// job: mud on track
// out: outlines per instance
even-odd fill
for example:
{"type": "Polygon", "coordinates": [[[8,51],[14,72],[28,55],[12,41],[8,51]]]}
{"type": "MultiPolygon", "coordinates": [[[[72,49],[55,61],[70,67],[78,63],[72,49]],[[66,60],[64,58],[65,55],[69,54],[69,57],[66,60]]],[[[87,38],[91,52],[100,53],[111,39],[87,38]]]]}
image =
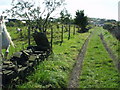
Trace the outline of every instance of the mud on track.
{"type": "Polygon", "coordinates": [[[79,84],[80,72],[81,74],[82,67],[82,63],[84,59],[85,54],[87,47],[88,43],[90,39],[93,34],[93,31],[88,37],[82,47],[77,57],[77,62],[75,64],[72,72],[70,78],[68,85],[67,89],[68,88],[78,88],[79,84]]]}

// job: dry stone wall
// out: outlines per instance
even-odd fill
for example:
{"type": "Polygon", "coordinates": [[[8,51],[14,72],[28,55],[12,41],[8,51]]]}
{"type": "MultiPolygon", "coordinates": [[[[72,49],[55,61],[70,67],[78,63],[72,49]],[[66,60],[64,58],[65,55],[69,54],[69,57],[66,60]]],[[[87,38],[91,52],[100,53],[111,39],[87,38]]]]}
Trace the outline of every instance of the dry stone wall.
{"type": "Polygon", "coordinates": [[[120,42],[120,24],[116,25],[118,24],[105,24],[103,27],[103,28],[108,30],[111,34],[117,38],[117,40],[119,40],[120,42]]]}
{"type": "Polygon", "coordinates": [[[29,74],[30,74],[30,72],[34,71],[34,66],[35,66],[41,62],[42,61],[49,56],[50,53],[48,49],[48,51],[33,51],[30,49],[26,50],[24,50],[20,52],[16,52],[12,57],[10,60],[4,61],[3,60],[2,70],[2,74],[1,72],[2,76],[2,86],[5,87],[6,87],[10,84],[14,84],[18,83],[19,80],[24,81],[26,76],[29,74]]]}

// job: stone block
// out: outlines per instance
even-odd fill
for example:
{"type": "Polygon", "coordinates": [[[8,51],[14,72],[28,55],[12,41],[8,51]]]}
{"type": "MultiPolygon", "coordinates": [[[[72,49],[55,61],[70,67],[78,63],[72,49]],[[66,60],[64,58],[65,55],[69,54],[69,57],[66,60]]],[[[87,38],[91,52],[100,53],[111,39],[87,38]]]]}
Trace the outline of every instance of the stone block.
{"type": "Polygon", "coordinates": [[[3,65],[8,65],[13,63],[10,61],[3,61],[3,65]]]}
{"type": "Polygon", "coordinates": [[[29,60],[29,62],[34,62],[37,57],[37,55],[33,54],[34,55],[30,55],[29,60]]]}

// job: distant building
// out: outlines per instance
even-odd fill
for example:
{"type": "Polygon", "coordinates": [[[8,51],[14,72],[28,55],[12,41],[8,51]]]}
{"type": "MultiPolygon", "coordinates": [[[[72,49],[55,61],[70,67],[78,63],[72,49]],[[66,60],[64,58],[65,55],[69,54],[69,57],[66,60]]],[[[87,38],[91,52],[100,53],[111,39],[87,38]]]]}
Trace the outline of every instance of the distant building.
{"type": "Polygon", "coordinates": [[[106,21],[106,19],[94,18],[90,18],[89,23],[94,25],[97,26],[103,26],[106,21]]]}

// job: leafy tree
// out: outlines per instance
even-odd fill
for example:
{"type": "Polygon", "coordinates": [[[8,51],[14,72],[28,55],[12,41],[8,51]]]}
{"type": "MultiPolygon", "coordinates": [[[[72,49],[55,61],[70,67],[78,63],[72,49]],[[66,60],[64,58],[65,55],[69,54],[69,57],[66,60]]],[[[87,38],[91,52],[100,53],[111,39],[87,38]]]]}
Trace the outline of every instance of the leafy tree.
{"type": "Polygon", "coordinates": [[[45,0],[42,2],[41,2],[38,0],[39,2],[39,6],[37,1],[37,5],[33,0],[25,0],[27,1],[21,0],[12,0],[12,8],[9,10],[7,10],[3,13],[7,13],[10,16],[16,18],[21,18],[26,19],[29,26],[34,26],[39,28],[41,32],[46,32],[47,27],[48,25],[48,21],[52,13],[59,7],[63,5],[64,5],[64,0],[45,0]]]}
{"type": "Polygon", "coordinates": [[[70,23],[70,18],[71,16],[66,9],[65,9],[61,11],[60,14],[61,22],[65,24],[70,23]]]}
{"type": "MultiPolygon", "coordinates": [[[[79,26],[83,32],[86,30],[86,25],[87,27],[88,21],[87,16],[84,15],[84,10],[79,11],[78,9],[76,12],[75,20],[74,18],[75,22],[75,24],[79,26]]],[[[79,32],[80,32],[80,31],[79,30],[79,32]]]]}

